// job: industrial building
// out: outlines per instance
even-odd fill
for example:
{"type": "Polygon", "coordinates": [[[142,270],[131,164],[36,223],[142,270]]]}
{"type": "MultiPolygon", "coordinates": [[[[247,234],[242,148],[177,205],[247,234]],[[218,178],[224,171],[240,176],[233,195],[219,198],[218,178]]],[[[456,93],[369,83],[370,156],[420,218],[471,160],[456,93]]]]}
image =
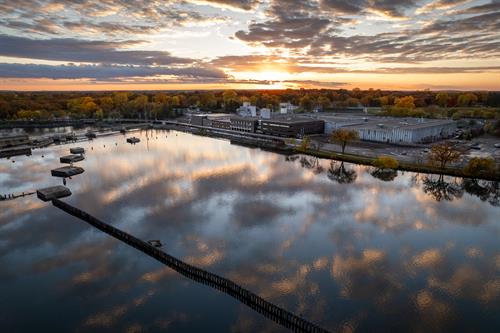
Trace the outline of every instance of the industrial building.
{"type": "Polygon", "coordinates": [[[241,106],[236,110],[237,114],[243,117],[256,117],[257,115],[257,107],[250,104],[252,103],[248,102],[243,102],[243,105],[241,106]]]}
{"type": "Polygon", "coordinates": [[[280,103],[280,114],[293,114],[294,112],[298,107],[288,102],[284,103],[280,103]]]}
{"type": "Polygon", "coordinates": [[[258,118],[242,117],[232,117],[231,120],[231,129],[236,131],[252,133],[255,133],[257,128],[258,122],[258,118]]]}
{"type": "Polygon", "coordinates": [[[454,133],[456,129],[456,124],[454,121],[440,120],[433,120],[417,123],[409,123],[409,122],[393,120],[377,123],[367,123],[363,125],[356,125],[346,126],[347,129],[351,127],[357,131],[361,140],[391,143],[430,143],[442,139],[451,137],[454,133]]]}
{"type": "Polygon", "coordinates": [[[341,128],[345,128],[357,131],[361,140],[391,143],[427,143],[450,137],[453,135],[456,129],[456,122],[449,120],[423,119],[415,118],[402,118],[384,117],[361,115],[345,115],[326,114],[317,117],[325,121],[325,134],[330,134],[335,130],[341,128]]]}
{"type": "Polygon", "coordinates": [[[305,135],[318,134],[322,134],[324,131],[324,121],[322,120],[306,118],[290,118],[272,119],[260,120],[260,131],[264,134],[279,136],[290,137],[297,137],[305,135]]]}

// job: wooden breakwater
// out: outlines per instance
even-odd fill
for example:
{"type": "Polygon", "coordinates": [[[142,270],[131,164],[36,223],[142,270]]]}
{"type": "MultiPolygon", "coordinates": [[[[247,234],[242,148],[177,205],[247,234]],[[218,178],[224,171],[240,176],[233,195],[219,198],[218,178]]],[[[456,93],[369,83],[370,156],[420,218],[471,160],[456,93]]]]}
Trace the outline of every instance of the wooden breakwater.
{"type": "Polygon", "coordinates": [[[177,272],[195,281],[209,286],[225,293],[277,323],[295,332],[329,332],[324,329],[274,304],[267,301],[255,294],[232,281],[186,263],[131,235],[125,232],[99,220],[85,212],[62,201],[55,199],[52,202],[54,206],[58,207],[69,214],[82,220],[102,231],[122,241],[161,262],[177,272]]]}

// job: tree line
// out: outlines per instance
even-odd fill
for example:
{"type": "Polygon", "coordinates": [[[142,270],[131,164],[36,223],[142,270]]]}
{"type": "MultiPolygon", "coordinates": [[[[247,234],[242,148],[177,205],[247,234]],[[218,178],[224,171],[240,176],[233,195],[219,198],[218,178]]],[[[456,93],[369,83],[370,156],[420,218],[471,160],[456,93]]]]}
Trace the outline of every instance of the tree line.
{"type": "Polygon", "coordinates": [[[498,118],[498,110],[490,109],[500,107],[500,92],[433,92],[428,90],[411,92],[377,90],[373,89],[363,90],[356,88],[351,90],[341,89],[257,90],[193,91],[175,92],[169,91],[159,92],[0,92],[0,119],[45,119],[69,117],[76,118],[108,118],[117,117],[140,118],[172,118],[181,114],[181,109],[195,107],[205,110],[224,112],[234,112],[244,101],[261,108],[266,107],[276,110],[280,102],[289,102],[300,107],[297,112],[309,112],[316,109],[326,111],[338,108],[361,107],[381,107],[384,114],[393,116],[444,117],[461,117],[498,118]]]}

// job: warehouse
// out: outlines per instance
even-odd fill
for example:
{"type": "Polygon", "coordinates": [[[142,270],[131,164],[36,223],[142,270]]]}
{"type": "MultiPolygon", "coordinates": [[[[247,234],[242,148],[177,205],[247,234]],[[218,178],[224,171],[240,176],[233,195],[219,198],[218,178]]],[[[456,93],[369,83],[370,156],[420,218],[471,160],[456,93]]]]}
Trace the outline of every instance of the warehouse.
{"type": "Polygon", "coordinates": [[[372,121],[368,121],[361,124],[351,125],[343,127],[357,131],[361,140],[391,143],[430,143],[442,139],[451,137],[454,133],[456,129],[456,122],[447,120],[423,120],[414,118],[409,120],[385,119],[378,122],[372,121]]]}

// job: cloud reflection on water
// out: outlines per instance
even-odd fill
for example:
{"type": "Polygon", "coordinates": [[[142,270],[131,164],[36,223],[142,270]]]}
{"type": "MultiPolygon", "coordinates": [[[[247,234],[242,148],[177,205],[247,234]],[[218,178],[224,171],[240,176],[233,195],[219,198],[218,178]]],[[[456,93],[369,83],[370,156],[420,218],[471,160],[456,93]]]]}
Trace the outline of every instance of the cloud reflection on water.
{"type": "MultiPolygon", "coordinates": [[[[443,328],[460,327],[464,309],[485,313],[485,329],[492,319],[485,310],[498,295],[498,265],[500,255],[496,239],[499,235],[498,208],[488,203],[490,195],[473,196],[466,190],[452,200],[437,201],[425,191],[424,184],[412,181],[413,173],[400,174],[390,182],[372,177],[370,168],[348,164],[331,166],[331,161],[290,159],[277,154],[231,145],[226,141],[173,132],[152,133],[147,141],[142,131],[140,145],[126,145],[121,135],[79,144],[86,148],[85,173],[67,181],[74,194],[67,200],[76,206],[143,239],[161,239],[167,252],[234,280],[272,301],[330,328],[365,330],[372,327],[419,330],[429,323],[441,322],[443,328]],[[352,173],[347,182],[331,175],[339,170],[352,173]],[[459,298],[466,308],[458,308],[454,304],[459,298]]],[[[42,282],[48,299],[75,295],[68,309],[79,307],[82,301],[96,311],[85,311],[69,322],[70,328],[83,324],[83,331],[99,327],[116,328],[126,324],[133,329],[185,328],[216,327],[229,331],[231,327],[246,330],[266,328],[271,331],[278,329],[255,314],[239,307],[223,296],[197,286],[119,243],[106,237],[33,197],[0,203],[0,264],[6,268],[0,275],[7,298],[24,301],[17,288],[25,273],[42,282]],[[211,300],[215,298],[226,315],[216,316],[194,306],[198,299],[211,300]],[[137,303],[152,316],[130,311],[137,303]],[[185,298],[182,306],[169,299],[174,295],[185,298]]],[[[0,160],[1,188],[23,188],[45,186],[60,181],[47,176],[68,145],[35,150],[33,157],[18,157],[16,167],[0,160]]],[[[12,313],[11,325],[19,324],[19,318],[12,313]]]]}

